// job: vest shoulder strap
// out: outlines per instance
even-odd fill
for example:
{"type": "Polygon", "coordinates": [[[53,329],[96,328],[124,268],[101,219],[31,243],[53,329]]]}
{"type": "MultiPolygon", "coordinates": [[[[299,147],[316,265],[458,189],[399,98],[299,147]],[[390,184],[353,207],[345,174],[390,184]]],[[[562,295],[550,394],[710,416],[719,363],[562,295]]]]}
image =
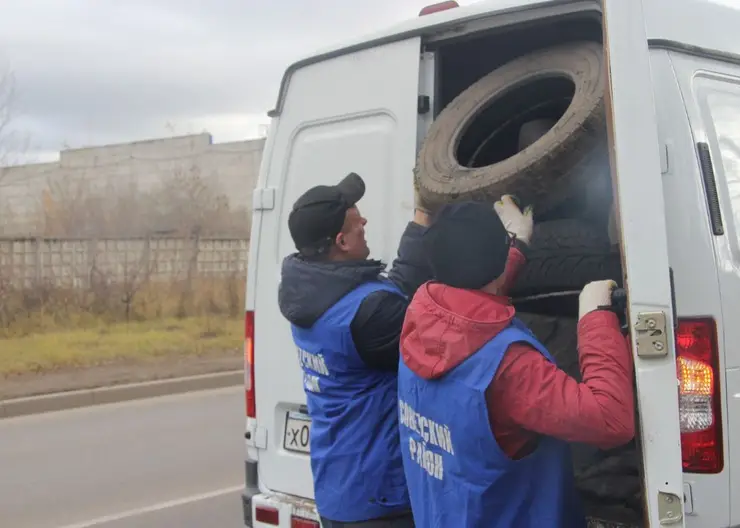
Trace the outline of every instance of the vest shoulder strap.
{"type": "Polygon", "coordinates": [[[348,324],[354,317],[362,302],[368,295],[377,291],[388,291],[403,296],[402,292],[395,284],[390,281],[384,280],[365,282],[349,292],[332,306],[318,321],[331,321],[336,323],[339,318],[346,320],[348,324]]]}
{"type": "Polygon", "coordinates": [[[529,344],[545,356],[549,361],[553,360],[545,348],[523,324],[516,320],[512,324],[501,332],[485,345],[473,356],[463,363],[460,367],[467,367],[465,377],[470,385],[484,391],[489,386],[495,375],[506,352],[512,344],[520,342],[529,344]]]}

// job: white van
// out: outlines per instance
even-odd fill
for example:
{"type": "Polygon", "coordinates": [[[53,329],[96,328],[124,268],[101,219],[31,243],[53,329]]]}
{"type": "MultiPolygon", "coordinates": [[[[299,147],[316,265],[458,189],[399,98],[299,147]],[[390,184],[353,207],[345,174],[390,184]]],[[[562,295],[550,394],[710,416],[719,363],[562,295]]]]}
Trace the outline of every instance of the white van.
{"type": "Polygon", "coordinates": [[[368,219],[367,238],[374,257],[392,262],[402,230],[413,214],[412,171],[430,126],[451,98],[466,87],[450,88],[453,75],[456,83],[477,81],[464,71],[471,56],[491,70],[522,52],[584,36],[579,27],[603,28],[604,61],[606,65],[606,109],[611,172],[635,366],[642,482],[642,526],[740,527],[740,465],[740,441],[730,441],[740,430],[740,324],[733,322],[740,313],[740,10],[703,0],[489,0],[463,8],[450,1],[429,8],[419,18],[295,63],[285,73],[275,107],[254,200],[246,309],[246,487],[243,498],[245,523],[254,527],[308,528],[320,526],[314,506],[308,442],[310,431],[299,365],[288,322],[279,313],[277,295],[282,258],[295,251],[287,227],[287,215],[294,200],[312,185],[334,183],[350,171],[360,173],[368,184],[361,211],[368,219]],[[467,56],[454,56],[453,49],[465,49],[467,56]]]}

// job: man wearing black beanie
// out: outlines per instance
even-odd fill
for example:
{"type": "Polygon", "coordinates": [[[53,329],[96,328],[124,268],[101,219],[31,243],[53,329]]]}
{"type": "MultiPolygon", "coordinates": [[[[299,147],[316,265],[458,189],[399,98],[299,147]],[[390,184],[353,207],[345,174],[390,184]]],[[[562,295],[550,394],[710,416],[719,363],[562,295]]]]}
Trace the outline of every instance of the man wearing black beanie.
{"type": "Polygon", "coordinates": [[[415,525],[468,528],[582,528],[585,520],[574,485],[568,442],[585,442],[605,450],[628,443],[634,436],[634,405],[632,389],[632,357],[616,316],[610,309],[613,280],[588,283],[579,298],[578,346],[583,383],[578,383],[555,365],[550,354],[515,316],[515,311],[505,294],[516,273],[509,257],[511,245],[527,245],[533,229],[531,209],[522,213],[509,195],[492,206],[482,203],[458,203],[443,207],[421,240],[435,278],[418,289],[408,309],[401,337],[401,358],[398,379],[400,435],[404,467],[415,525]]]}

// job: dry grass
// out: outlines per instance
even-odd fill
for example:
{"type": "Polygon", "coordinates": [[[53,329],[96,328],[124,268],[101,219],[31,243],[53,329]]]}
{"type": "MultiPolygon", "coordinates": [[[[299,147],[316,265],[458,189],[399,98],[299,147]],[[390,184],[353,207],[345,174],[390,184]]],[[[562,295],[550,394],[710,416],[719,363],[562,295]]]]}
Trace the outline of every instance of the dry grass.
{"type": "Polygon", "coordinates": [[[219,317],[243,320],[245,282],[242,278],[230,277],[170,282],[151,282],[129,289],[121,285],[100,283],[89,289],[60,288],[42,285],[26,290],[0,289],[0,338],[20,337],[69,329],[96,329],[105,324],[152,321],[172,318],[205,317],[219,317]]]}
{"type": "Polygon", "coordinates": [[[0,339],[0,376],[32,372],[43,372],[65,367],[86,367],[124,360],[145,361],[175,354],[179,357],[200,355],[237,349],[243,344],[243,322],[239,319],[216,317],[194,317],[181,319],[163,319],[151,321],[108,324],[76,330],[59,330],[0,339]]]}
{"type": "Polygon", "coordinates": [[[140,285],[134,292],[124,290],[122,286],[104,284],[88,290],[44,287],[22,290],[5,289],[0,299],[0,376],[32,372],[43,372],[60,368],[92,366],[120,361],[145,361],[170,356],[180,357],[222,352],[241,348],[243,341],[244,281],[236,278],[216,279],[195,279],[170,283],[148,283],[140,285]]]}

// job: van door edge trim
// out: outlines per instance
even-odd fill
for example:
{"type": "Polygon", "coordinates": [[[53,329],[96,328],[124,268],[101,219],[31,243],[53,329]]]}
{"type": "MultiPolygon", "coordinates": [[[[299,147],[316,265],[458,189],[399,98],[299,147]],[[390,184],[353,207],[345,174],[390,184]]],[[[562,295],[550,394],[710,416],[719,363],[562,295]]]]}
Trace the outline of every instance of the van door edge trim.
{"type": "Polygon", "coordinates": [[[649,48],[654,49],[664,49],[664,50],[681,52],[698,57],[728,62],[738,65],[740,65],[740,54],[732,53],[704,47],[688,44],[666,39],[649,39],[648,44],[649,48]]]}

